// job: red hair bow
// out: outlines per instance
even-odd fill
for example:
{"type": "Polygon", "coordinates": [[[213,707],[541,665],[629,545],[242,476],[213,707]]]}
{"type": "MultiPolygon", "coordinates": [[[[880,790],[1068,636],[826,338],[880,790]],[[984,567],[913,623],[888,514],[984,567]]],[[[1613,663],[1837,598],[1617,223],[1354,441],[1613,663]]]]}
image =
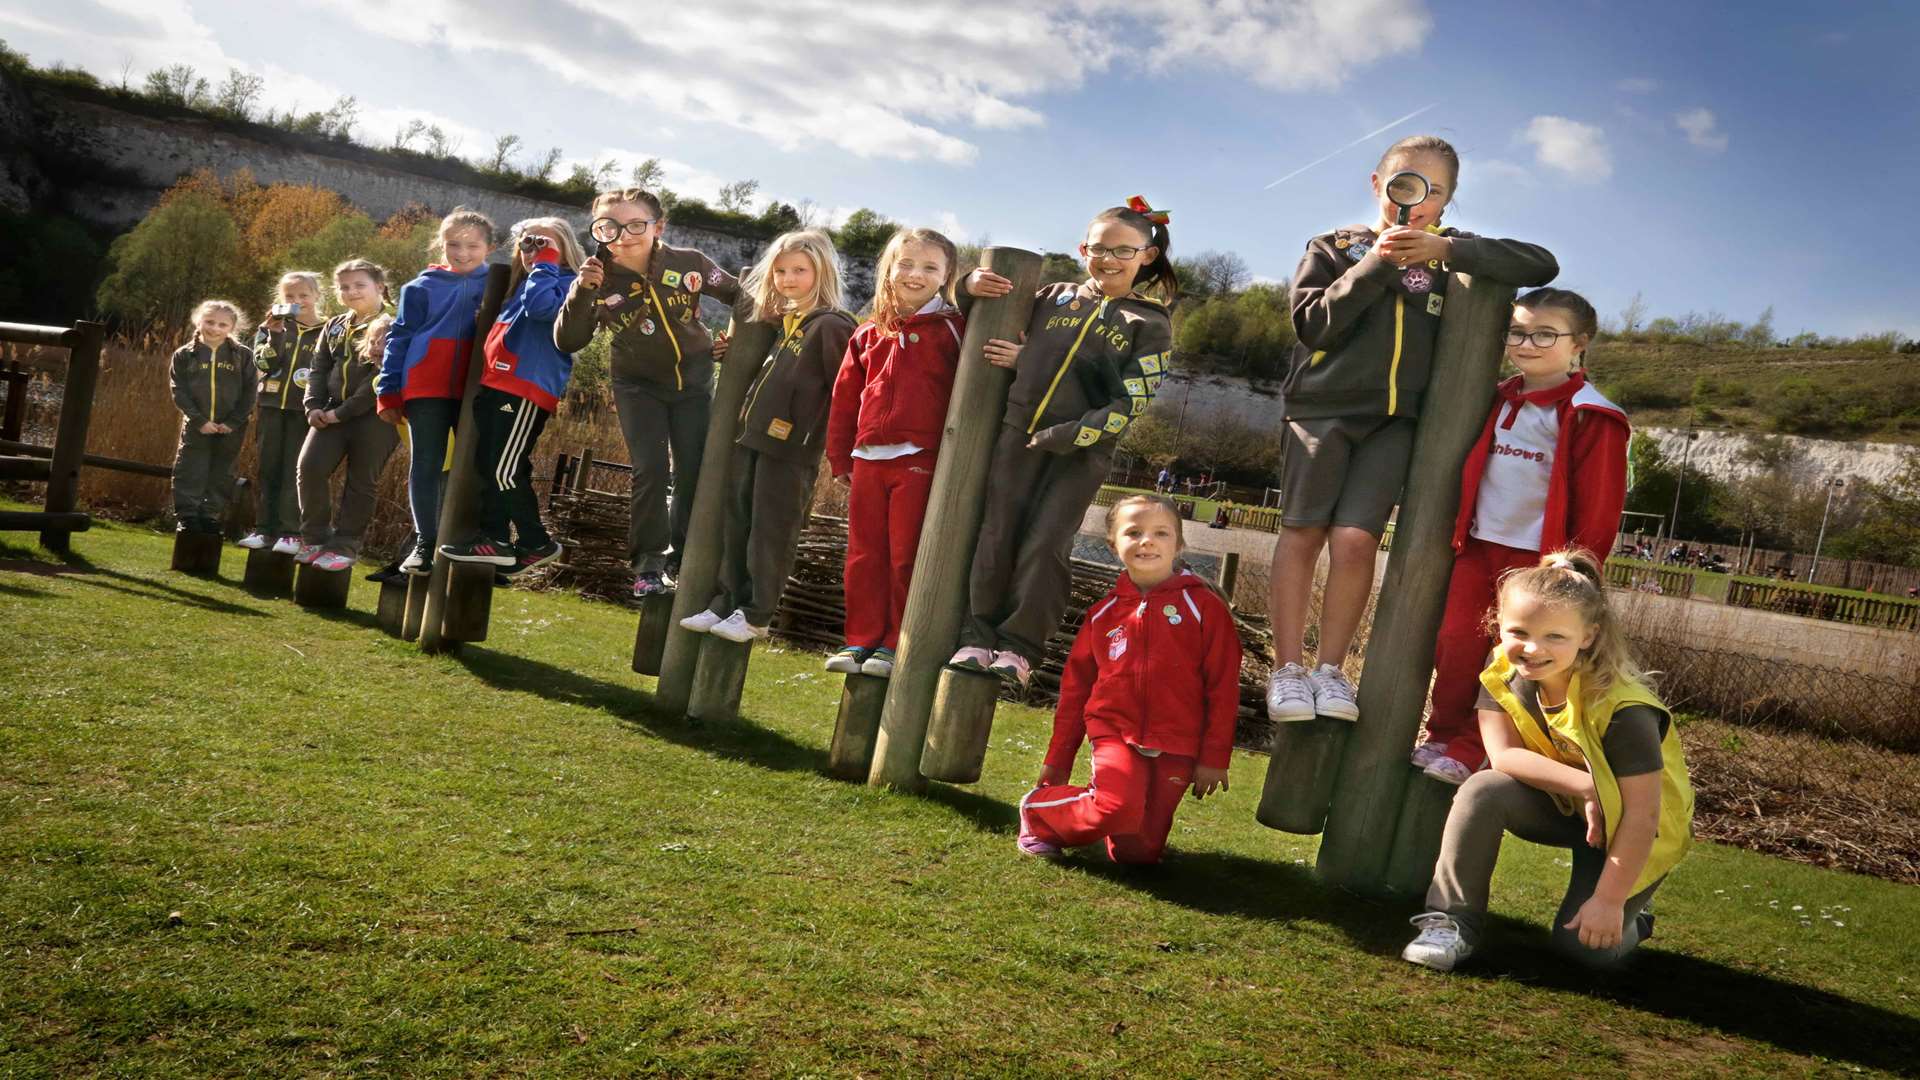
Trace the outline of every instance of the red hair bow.
{"type": "Polygon", "coordinates": [[[1169,224],[1170,216],[1167,211],[1153,209],[1142,195],[1134,195],[1127,200],[1128,208],[1143,215],[1155,224],[1165,226],[1169,224]]]}

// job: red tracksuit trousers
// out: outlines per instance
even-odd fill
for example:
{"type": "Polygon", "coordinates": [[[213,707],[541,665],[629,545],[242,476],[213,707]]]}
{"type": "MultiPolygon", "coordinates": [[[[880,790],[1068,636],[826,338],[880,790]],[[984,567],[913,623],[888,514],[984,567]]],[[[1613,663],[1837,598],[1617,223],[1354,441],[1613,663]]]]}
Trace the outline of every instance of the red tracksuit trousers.
{"type": "Polygon", "coordinates": [[[849,499],[848,539],[844,576],[845,608],[845,642],[851,646],[896,648],[933,476],[934,456],[924,451],[880,462],[854,458],[849,499]]]}
{"type": "Polygon", "coordinates": [[[1480,691],[1479,674],[1484,668],[1495,638],[1488,630],[1489,615],[1496,602],[1499,577],[1510,569],[1530,567],[1540,562],[1540,551],[1514,548],[1470,537],[1454,560],[1442,623],[1436,643],[1435,670],[1428,738],[1447,744],[1447,755],[1475,770],[1485,763],[1485,754],[1474,706],[1480,691]]]}
{"type": "Polygon", "coordinates": [[[1092,773],[1087,787],[1059,784],[1036,788],[1021,800],[1025,828],[1041,840],[1064,847],[1078,847],[1104,839],[1110,858],[1117,863],[1157,863],[1162,857],[1175,813],[1192,782],[1195,758],[1173,755],[1146,756],[1119,737],[1091,738],[1092,773]]]}

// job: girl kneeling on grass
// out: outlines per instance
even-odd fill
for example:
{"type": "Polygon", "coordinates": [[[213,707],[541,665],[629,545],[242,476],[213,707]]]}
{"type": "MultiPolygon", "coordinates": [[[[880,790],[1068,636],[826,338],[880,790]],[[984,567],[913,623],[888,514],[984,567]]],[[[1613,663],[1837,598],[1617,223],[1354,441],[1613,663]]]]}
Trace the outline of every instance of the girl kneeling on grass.
{"type": "Polygon", "coordinates": [[[1429,911],[1412,919],[1420,933],[1402,952],[1406,961],[1448,971],[1480,944],[1493,871],[1504,832],[1571,851],[1572,877],[1553,924],[1554,943],[1580,959],[1599,966],[1615,964],[1652,933],[1651,895],[1690,846],[1693,794],[1673,719],[1634,664],[1618,621],[1608,607],[1601,567],[1592,554],[1577,549],[1549,554],[1535,567],[1511,572],[1500,582],[1497,647],[1480,678],[1479,724],[1492,767],[1467,779],[1453,799],[1427,900],[1429,911]]]}
{"type": "Polygon", "coordinates": [[[1021,800],[1019,850],[1042,857],[1105,839],[1110,858],[1119,863],[1159,862],[1180,800],[1190,786],[1196,799],[1226,788],[1238,706],[1241,646],[1229,607],[1204,581],[1175,563],[1184,546],[1181,519],[1172,501],[1161,495],[1134,495],[1119,500],[1107,513],[1108,541],[1126,568],[1110,594],[1089,611],[1076,638],[1061,683],[1052,737],[1036,788],[1021,800]],[[1082,740],[1091,740],[1091,775],[1087,786],[1065,784],[1082,740]]]}

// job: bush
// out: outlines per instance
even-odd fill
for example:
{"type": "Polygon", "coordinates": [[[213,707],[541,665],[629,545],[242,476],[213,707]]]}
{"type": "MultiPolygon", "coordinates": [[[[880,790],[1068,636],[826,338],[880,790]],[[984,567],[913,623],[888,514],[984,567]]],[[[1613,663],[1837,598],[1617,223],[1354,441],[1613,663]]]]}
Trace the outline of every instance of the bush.
{"type": "Polygon", "coordinates": [[[164,201],[131,231],[114,242],[109,252],[110,274],[97,293],[99,309],[136,327],[183,327],[195,303],[208,297],[235,295],[246,278],[240,231],[231,214],[216,198],[202,191],[190,191],[164,201]]]}
{"type": "Polygon", "coordinates": [[[1686,390],[1668,381],[1645,375],[1630,375],[1606,383],[1601,389],[1606,396],[1620,406],[1627,409],[1640,408],[1654,409],[1679,407],[1689,404],[1690,396],[1686,390]]]}

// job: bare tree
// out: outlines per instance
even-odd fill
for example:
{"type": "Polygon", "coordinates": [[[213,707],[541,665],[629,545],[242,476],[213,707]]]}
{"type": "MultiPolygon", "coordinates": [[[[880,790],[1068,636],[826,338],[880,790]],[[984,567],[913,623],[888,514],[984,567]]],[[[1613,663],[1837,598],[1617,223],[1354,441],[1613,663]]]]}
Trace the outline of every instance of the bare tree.
{"type": "Polygon", "coordinates": [[[550,181],[564,156],[561,148],[556,146],[549,149],[528,174],[543,181],[550,181]]]}
{"type": "Polygon", "coordinates": [[[718,207],[724,211],[738,213],[745,212],[750,204],[752,198],[759,188],[758,180],[747,179],[733,182],[722,186],[718,196],[718,207]]]}
{"type": "Polygon", "coordinates": [[[1228,295],[1242,291],[1251,280],[1251,270],[1243,258],[1236,253],[1208,250],[1196,257],[1198,268],[1207,282],[1209,292],[1214,295],[1228,295]]]}
{"type": "Polygon", "coordinates": [[[496,137],[493,152],[485,167],[489,170],[498,173],[507,172],[511,158],[522,146],[522,139],[513,133],[496,137]]]}
{"type": "Polygon", "coordinates": [[[432,156],[446,158],[455,156],[461,140],[449,136],[438,124],[428,126],[425,132],[425,143],[424,152],[432,156]]]}
{"type": "Polygon", "coordinates": [[[1647,312],[1647,306],[1641,292],[1636,292],[1620,313],[1621,332],[1623,336],[1629,336],[1638,332],[1647,312]]]}
{"type": "Polygon", "coordinates": [[[396,150],[411,150],[415,141],[421,138],[426,134],[428,126],[424,120],[416,118],[411,120],[396,132],[392,146],[396,150]]]}
{"type": "Polygon", "coordinates": [[[351,95],[341,95],[322,117],[321,133],[335,139],[348,140],[359,116],[357,99],[351,95]]]}
{"type": "Polygon", "coordinates": [[[792,204],[803,229],[813,229],[822,226],[825,221],[825,215],[823,210],[813,198],[804,198],[792,204]]]}
{"type": "Polygon", "coordinates": [[[209,100],[209,84],[205,78],[197,76],[195,68],[186,64],[175,64],[149,72],[144,83],[143,90],[146,95],[163,103],[197,109],[206,107],[209,100]]]}
{"type": "Polygon", "coordinates": [[[264,78],[233,67],[215,95],[215,108],[237,119],[250,120],[256,103],[264,88],[264,78]]]}
{"type": "Polygon", "coordinates": [[[632,169],[630,176],[632,186],[650,190],[660,186],[664,180],[664,167],[658,157],[649,157],[632,169]]]}

